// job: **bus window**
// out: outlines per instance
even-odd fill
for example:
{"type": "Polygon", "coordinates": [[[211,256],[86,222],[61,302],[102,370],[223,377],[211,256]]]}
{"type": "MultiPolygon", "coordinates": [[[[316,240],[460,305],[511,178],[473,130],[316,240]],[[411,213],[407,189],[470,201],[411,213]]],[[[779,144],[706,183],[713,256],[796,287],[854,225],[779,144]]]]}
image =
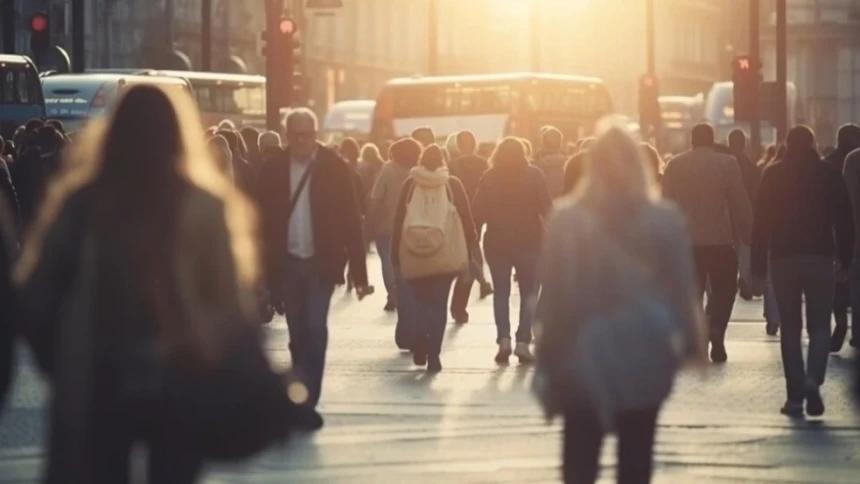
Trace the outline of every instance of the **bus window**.
{"type": "Polygon", "coordinates": [[[2,98],[0,101],[4,104],[19,104],[14,94],[16,86],[15,79],[15,74],[12,70],[5,73],[3,82],[2,91],[2,98]]]}

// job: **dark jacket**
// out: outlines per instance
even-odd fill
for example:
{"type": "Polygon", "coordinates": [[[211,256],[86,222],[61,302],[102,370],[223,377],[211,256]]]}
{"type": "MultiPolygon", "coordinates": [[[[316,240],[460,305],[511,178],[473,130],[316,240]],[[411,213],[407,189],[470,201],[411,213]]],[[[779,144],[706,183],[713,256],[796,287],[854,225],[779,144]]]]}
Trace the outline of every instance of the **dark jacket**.
{"type": "Polygon", "coordinates": [[[0,199],[0,413],[4,406],[5,398],[9,389],[14,365],[14,344],[18,329],[16,300],[13,294],[11,279],[11,268],[17,252],[17,246],[13,221],[5,202],[0,199]]]}
{"type": "Polygon", "coordinates": [[[483,175],[489,168],[489,162],[484,158],[473,154],[471,155],[463,155],[452,161],[449,166],[452,175],[456,176],[462,183],[470,200],[474,200],[478,185],[483,175]]]}
{"type": "Polygon", "coordinates": [[[551,196],[553,198],[557,198],[565,194],[565,168],[567,157],[563,152],[553,152],[542,149],[537,154],[533,164],[542,171],[551,196]]]}
{"type": "Polygon", "coordinates": [[[8,208],[10,220],[14,227],[20,227],[20,207],[16,190],[12,181],[11,174],[8,165],[2,156],[0,156],[0,190],[8,208]]]}
{"type": "Polygon", "coordinates": [[[765,170],[759,189],[755,212],[751,250],[753,276],[762,277],[766,276],[768,251],[772,259],[806,255],[834,256],[834,233],[836,249],[835,253],[844,268],[850,268],[852,261],[854,238],[854,221],[848,191],[839,171],[832,165],[822,161],[814,151],[804,159],[786,159],[771,165],[765,170]]]}
{"type": "Polygon", "coordinates": [[[233,172],[235,185],[242,190],[245,195],[252,198],[254,197],[256,188],[256,179],[257,179],[254,167],[246,160],[237,156],[234,154],[232,163],[233,165],[233,172]]]}
{"type": "Polygon", "coordinates": [[[363,218],[366,213],[366,199],[364,195],[365,191],[361,175],[356,168],[350,168],[350,174],[359,215],[363,218]]]}
{"type": "Polygon", "coordinates": [[[467,194],[460,180],[452,176],[446,176],[439,171],[431,172],[419,167],[411,173],[410,177],[405,181],[400,191],[394,221],[394,230],[392,234],[391,264],[396,268],[400,268],[400,244],[408,199],[415,185],[416,170],[423,170],[425,174],[430,173],[430,176],[437,175],[443,178],[447,178],[447,182],[451,189],[454,204],[460,217],[466,239],[467,250],[469,251],[469,260],[472,260],[472,250],[477,242],[477,235],[467,194]]]}
{"type": "MultiPolygon", "coordinates": [[[[344,284],[344,269],[348,261],[354,282],[360,286],[367,284],[366,258],[358,203],[353,182],[353,172],[338,154],[319,144],[317,156],[313,163],[314,172],[306,188],[310,193],[316,260],[323,282],[331,284],[344,284]]],[[[281,157],[270,160],[262,167],[258,187],[258,198],[261,217],[265,268],[271,288],[280,288],[287,260],[288,232],[288,214],[290,210],[291,189],[290,174],[290,152],[287,148],[281,157]]]]}
{"type": "Polygon", "coordinates": [[[544,223],[552,207],[552,199],[542,172],[537,167],[527,166],[520,170],[509,171],[508,169],[494,168],[486,172],[479,185],[473,204],[473,214],[478,232],[486,223],[487,229],[484,238],[484,248],[488,258],[492,255],[517,253],[528,251],[536,253],[541,249],[545,227],[544,223]]]}
{"type": "Polygon", "coordinates": [[[754,162],[743,152],[738,153],[732,153],[738,163],[746,191],[750,199],[751,204],[754,206],[756,201],[758,191],[761,180],[761,172],[754,162]]]}
{"type": "Polygon", "coordinates": [[[37,148],[33,147],[26,150],[10,168],[11,179],[16,191],[20,213],[22,231],[27,228],[37,215],[49,181],[59,166],[59,152],[45,155],[37,148]]]}

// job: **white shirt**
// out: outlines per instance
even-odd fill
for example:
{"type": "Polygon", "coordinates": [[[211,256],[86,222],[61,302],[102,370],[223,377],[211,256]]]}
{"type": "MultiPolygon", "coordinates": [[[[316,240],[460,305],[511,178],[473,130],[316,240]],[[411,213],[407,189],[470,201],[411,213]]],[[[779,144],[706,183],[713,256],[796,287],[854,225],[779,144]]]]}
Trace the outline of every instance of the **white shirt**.
{"type": "MultiPolygon", "coordinates": [[[[297,199],[289,222],[288,233],[288,253],[302,259],[312,258],[315,254],[312,214],[310,196],[310,185],[312,180],[309,178],[297,199]]],[[[316,156],[316,150],[308,159],[302,161],[291,158],[290,169],[290,176],[291,186],[290,197],[292,198],[298,188],[300,182],[311,162],[316,156]]]]}

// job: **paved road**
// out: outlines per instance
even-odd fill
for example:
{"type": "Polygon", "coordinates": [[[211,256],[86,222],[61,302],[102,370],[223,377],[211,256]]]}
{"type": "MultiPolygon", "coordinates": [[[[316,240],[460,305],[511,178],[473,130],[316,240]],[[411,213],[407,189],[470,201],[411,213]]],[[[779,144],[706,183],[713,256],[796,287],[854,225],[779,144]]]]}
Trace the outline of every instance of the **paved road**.
{"type": "MultiPolygon", "coordinates": [[[[546,425],[529,391],[530,369],[514,364],[503,368],[493,364],[495,334],[489,300],[472,304],[472,322],[462,327],[449,326],[442,358],[444,372],[432,378],[412,366],[410,359],[396,350],[393,343],[394,318],[382,312],[382,293],[361,303],[339,292],[333,301],[329,361],[321,407],[327,427],[317,435],[296,437],[287,448],[274,449],[245,466],[208,469],[206,484],[247,483],[411,483],[558,482],[560,424],[546,425]]],[[[832,357],[824,396],[829,410],[821,421],[791,423],[777,414],[784,397],[778,341],[764,334],[759,304],[739,302],[728,337],[729,363],[704,375],[683,375],[662,415],[658,433],[656,483],[853,483],[860,482],[860,420],[847,396],[850,351],[832,357]]],[[[0,484],[35,482],[41,461],[42,418],[46,389],[31,365],[25,358],[9,410],[0,423],[0,484]]],[[[286,325],[281,319],[268,328],[270,352],[277,364],[289,364],[286,325]]],[[[604,482],[612,482],[613,442],[606,443],[604,482]]]]}

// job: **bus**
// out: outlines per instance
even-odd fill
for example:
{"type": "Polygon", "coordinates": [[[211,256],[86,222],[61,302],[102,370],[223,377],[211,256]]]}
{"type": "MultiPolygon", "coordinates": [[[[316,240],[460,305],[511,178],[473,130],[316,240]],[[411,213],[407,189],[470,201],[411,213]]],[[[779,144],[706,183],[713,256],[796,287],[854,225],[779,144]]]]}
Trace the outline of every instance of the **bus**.
{"type": "MultiPolygon", "coordinates": [[[[718,82],[713,84],[707,96],[705,103],[705,119],[714,126],[717,142],[727,142],[728,135],[734,128],[740,128],[750,135],[750,127],[748,122],[735,122],[734,117],[734,104],[733,93],[734,87],[732,82],[718,82]]],[[[798,93],[794,83],[787,82],[788,110],[787,117],[789,126],[796,124],[799,120],[800,111],[798,101],[798,93]]],[[[761,121],[761,140],[764,145],[773,144],[776,140],[776,128],[770,123],[766,121],[761,121]]]]}
{"type": "Polygon", "coordinates": [[[540,140],[540,128],[550,125],[562,131],[568,141],[574,141],[592,134],[597,121],[612,112],[612,101],[607,87],[601,79],[581,76],[534,73],[511,73],[456,76],[400,78],[387,81],[378,96],[371,129],[371,139],[378,144],[410,135],[415,128],[426,126],[432,128],[440,142],[455,132],[466,130],[473,132],[480,144],[494,144],[504,137],[511,135],[528,139],[537,147],[540,140]]]}
{"type": "Polygon", "coordinates": [[[16,129],[31,119],[45,119],[45,104],[40,82],[38,69],[28,57],[17,55],[8,55],[0,54],[0,135],[7,139],[11,139],[16,129]]]}
{"type": "Polygon", "coordinates": [[[146,84],[154,84],[186,91],[190,94],[190,87],[186,81],[170,77],[113,73],[60,74],[46,71],[41,77],[42,89],[44,93],[47,118],[61,120],[67,133],[74,133],[82,130],[89,120],[103,116],[113,107],[122,93],[133,85],[146,84]]]}
{"type": "Polygon", "coordinates": [[[370,140],[371,122],[376,102],[372,100],[351,100],[335,103],[328,111],[322,122],[321,131],[321,138],[325,144],[339,143],[344,137],[353,137],[361,144],[370,140]]]}
{"type": "Polygon", "coordinates": [[[693,126],[702,121],[704,114],[704,96],[701,94],[697,96],[660,96],[658,100],[660,106],[662,123],[658,145],[663,152],[674,153],[679,153],[687,150],[690,143],[690,134],[693,126]]]}
{"type": "Polygon", "coordinates": [[[252,126],[261,130],[266,129],[266,77],[258,75],[186,71],[153,70],[146,72],[150,75],[173,77],[184,79],[190,84],[200,112],[204,126],[214,126],[223,120],[230,120],[239,128],[246,126],[252,126]]]}

